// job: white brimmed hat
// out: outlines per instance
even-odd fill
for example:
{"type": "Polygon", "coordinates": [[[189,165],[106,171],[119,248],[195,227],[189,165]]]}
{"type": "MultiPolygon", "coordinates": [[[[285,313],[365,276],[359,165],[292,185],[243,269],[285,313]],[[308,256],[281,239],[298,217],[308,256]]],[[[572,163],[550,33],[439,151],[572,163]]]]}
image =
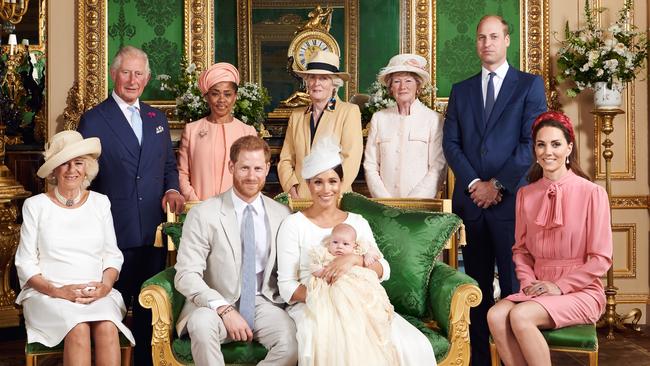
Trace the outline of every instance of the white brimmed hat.
{"type": "Polygon", "coordinates": [[[294,70],[294,72],[304,78],[310,75],[317,74],[337,76],[344,81],[348,81],[350,77],[348,73],[339,71],[339,57],[335,54],[329,51],[320,50],[314,54],[312,58],[308,62],[304,71],[294,70]]]}
{"type": "Polygon", "coordinates": [[[424,83],[430,82],[430,73],[426,70],[427,62],[425,58],[418,55],[405,53],[407,54],[399,54],[391,58],[387,66],[381,69],[377,77],[379,82],[386,86],[386,80],[389,74],[399,72],[410,72],[414,73],[422,78],[424,83]]]}
{"type": "Polygon", "coordinates": [[[73,159],[85,155],[90,155],[96,160],[101,153],[101,144],[99,138],[95,137],[84,139],[79,132],[71,130],[67,130],[58,133],[51,138],[50,142],[46,144],[46,150],[44,154],[45,163],[37,170],[37,175],[42,178],[48,177],[56,167],[73,159]]]}
{"type": "Polygon", "coordinates": [[[301,175],[303,179],[310,179],[319,174],[342,164],[342,160],[340,154],[341,149],[332,136],[327,136],[317,141],[312,148],[310,154],[304,158],[301,175]]]}

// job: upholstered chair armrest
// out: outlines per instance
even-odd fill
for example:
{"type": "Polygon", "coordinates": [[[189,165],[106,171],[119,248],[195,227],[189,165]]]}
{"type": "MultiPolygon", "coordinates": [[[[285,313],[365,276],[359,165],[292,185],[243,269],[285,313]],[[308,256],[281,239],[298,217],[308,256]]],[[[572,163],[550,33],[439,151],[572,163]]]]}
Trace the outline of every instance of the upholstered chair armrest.
{"type": "Polygon", "coordinates": [[[441,262],[436,262],[430,278],[428,293],[429,297],[429,315],[431,320],[435,321],[441,333],[447,337],[450,343],[448,354],[438,365],[468,365],[470,349],[469,336],[469,308],[478,306],[482,298],[481,292],[475,280],[463,273],[441,262]]]}
{"type": "Polygon", "coordinates": [[[145,308],[151,309],[153,330],[152,341],[152,351],[153,363],[156,365],[182,365],[175,360],[171,346],[174,333],[176,320],[184,303],[184,298],[179,292],[174,289],[174,283],[175,269],[171,266],[143,283],[139,297],[140,304],[145,308]]]}

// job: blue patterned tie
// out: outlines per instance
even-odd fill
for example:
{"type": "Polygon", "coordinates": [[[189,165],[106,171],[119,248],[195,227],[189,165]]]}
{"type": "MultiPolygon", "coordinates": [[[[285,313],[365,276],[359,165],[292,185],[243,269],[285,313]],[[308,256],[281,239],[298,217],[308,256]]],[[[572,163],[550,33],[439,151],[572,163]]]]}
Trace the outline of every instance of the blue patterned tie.
{"type": "Polygon", "coordinates": [[[127,109],[132,112],[131,117],[131,125],[137,139],[140,144],[142,143],[142,120],[138,108],[134,106],[129,106],[127,109]]]}
{"type": "Polygon", "coordinates": [[[487,123],[495,103],[494,90],[494,86],[493,79],[496,74],[493,72],[489,72],[489,78],[487,86],[485,105],[484,112],[484,120],[487,125],[487,123]]]}
{"type": "Polygon", "coordinates": [[[255,232],[253,220],[254,209],[252,205],[247,205],[244,211],[241,229],[243,241],[242,270],[242,283],[239,308],[240,313],[248,324],[251,330],[254,330],[255,307],[256,285],[255,256],[255,232]]]}

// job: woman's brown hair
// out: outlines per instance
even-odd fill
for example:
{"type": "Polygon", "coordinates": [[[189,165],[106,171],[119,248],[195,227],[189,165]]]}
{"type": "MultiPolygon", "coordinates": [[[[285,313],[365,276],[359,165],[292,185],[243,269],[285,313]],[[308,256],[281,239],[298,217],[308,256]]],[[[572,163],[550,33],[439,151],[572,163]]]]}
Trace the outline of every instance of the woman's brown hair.
{"type": "MultiPolygon", "coordinates": [[[[532,144],[533,156],[535,156],[535,146],[537,134],[542,127],[552,127],[560,129],[565,138],[568,143],[573,143],[573,148],[569,156],[569,160],[566,166],[577,175],[590,181],[591,179],[582,169],[579,165],[577,158],[577,148],[572,125],[570,119],[562,113],[553,111],[542,113],[535,121],[532,130],[532,144]]],[[[535,182],[543,177],[543,168],[535,161],[530,168],[527,177],[529,183],[535,182]]]]}

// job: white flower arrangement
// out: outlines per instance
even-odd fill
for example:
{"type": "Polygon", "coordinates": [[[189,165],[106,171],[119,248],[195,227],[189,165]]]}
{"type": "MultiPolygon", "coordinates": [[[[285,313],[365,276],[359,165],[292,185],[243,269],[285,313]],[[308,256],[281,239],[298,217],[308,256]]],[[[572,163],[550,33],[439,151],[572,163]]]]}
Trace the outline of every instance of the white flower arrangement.
{"type": "MultiPolygon", "coordinates": [[[[396,102],[392,95],[389,93],[388,88],[378,81],[374,81],[370,86],[367,92],[369,96],[369,99],[362,111],[362,120],[365,122],[369,122],[373,114],[377,111],[395,106],[396,102]]],[[[431,107],[428,103],[428,97],[434,93],[435,89],[430,83],[425,83],[422,87],[421,91],[418,97],[420,100],[424,100],[424,103],[431,107]]]]}
{"type": "Polygon", "coordinates": [[[605,8],[590,9],[588,0],[585,0],[585,6],[586,26],[573,31],[569,30],[568,21],[565,26],[565,40],[561,42],[557,63],[559,70],[557,81],[572,80],[576,86],[567,90],[567,95],[573,97],[586,88],[593,88],[596,82],[606,82],[608,88],[621,91],[626,83],[635,79],[637,73],[642,67],[648,53],[648,41],[644,33],[636,31],[634,27],[629,25],[629,15],[632,10],[632,0],[626,0],[624,6],[619,12],[618,19],[605,30],[596,27],[595,14],[603,12],[605,8]]]}

